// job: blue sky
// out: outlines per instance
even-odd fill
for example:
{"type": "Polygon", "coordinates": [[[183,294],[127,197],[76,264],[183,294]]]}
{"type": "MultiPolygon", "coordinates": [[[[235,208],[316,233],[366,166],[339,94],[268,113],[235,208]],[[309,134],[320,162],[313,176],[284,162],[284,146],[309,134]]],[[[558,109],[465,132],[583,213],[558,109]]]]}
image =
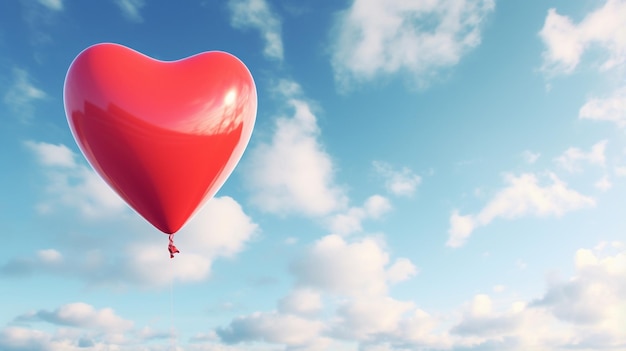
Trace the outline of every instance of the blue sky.
{"type": "Polygon", "coordinates": [[[173,1],[117,0],[113,1],[23,0],[0,3],[0,138],[1,156],[0,207],[4,253],[0,261],[0,350],[357,350],[361,351],[422,350],[626,350],[626,31],[626,1],[362,0],[338,1],[281,0],[173,1]],[[249,67],[258,88],[258,111],[255,129],[242,160],[222,189],[175,237],[181,254],[169,260],[166,237],[129,209],[91,170],[75,144],[64,115],[62,92],[65,74],[73,58],[83,49],[98,42],[117,42],[160,60],[176,60],[205,51],[220,50],[235,54],[249,67]]]}

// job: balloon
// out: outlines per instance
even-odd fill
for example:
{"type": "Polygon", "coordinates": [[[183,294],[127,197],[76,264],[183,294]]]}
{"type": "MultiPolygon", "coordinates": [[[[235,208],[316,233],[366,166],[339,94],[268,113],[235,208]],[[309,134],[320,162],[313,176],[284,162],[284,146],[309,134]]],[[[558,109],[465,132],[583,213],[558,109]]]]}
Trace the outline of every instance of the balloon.
{"type": "Polygon", "coordinates": [[[81,151],[94,169],[132,208],[162,232],[172,234],[179,230],[198,209],[219,190],[239,161],[250,139],[256,117],[257,103],[256,87],[248,69],[239,59],[227,53],[216,51],[202,53],[177,61],[160,61],[118,44],[104,43],[88,47],[76,57],[69,68],[64,85],[64,103],[67,119],[73,135],[81,151]]]}

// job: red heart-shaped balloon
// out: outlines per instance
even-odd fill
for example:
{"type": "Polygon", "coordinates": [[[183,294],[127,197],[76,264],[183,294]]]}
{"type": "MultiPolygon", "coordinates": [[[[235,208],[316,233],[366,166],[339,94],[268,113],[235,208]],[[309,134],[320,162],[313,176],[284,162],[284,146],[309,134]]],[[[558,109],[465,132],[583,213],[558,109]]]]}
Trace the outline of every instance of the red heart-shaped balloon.
{"type": "Polygon", "coordinates": [[[203,203],[212,197],[224,183],[240,159],[249,141],[256,117],[257,99],[255,84],[249,71],[239,59],[225,52],[205,52],[181,60],[168,62],[153,59],[121,45],[105,43],[91,46],[79,54],[70,66],[65,80],[64,97],[65,110],[72,133],[85,157],[97,172],[131,207],[162,232],[170,234],[178,231],[203,203]]]}

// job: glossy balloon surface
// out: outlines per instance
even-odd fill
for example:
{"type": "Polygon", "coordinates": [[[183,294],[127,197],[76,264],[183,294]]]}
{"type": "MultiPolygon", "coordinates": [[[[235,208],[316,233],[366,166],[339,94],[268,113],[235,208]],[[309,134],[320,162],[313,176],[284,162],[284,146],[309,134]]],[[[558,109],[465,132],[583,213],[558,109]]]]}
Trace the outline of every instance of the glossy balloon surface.
{"type": "Polygon", "coordinates": [[[114,190],[135,210],[163,233],[173,233],[179,230],[201,205],[216,193],[236,166],[250,139],[256,116],[257,102],[256,89],[251,74],[240,60],[226,52],[206,52],[180,60],[168,62],[156,60],[118,44],[98,44],[88,48],[78,55],[69,68],[64,86],[64,100],[67,119],[77,144],[91,165],[114,190]]]}

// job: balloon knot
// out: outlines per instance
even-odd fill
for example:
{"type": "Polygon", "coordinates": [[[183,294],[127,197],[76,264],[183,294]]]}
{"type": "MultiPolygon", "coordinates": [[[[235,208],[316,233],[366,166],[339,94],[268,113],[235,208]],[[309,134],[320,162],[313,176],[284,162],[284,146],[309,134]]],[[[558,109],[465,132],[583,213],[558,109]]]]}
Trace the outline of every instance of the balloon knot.
{"type": "Polygon", "coordinates": [[[168,250],[170,254],[170,258],[174,258],[174,254],[179,253],[181,252],[176,248],[175,244],[174,246],[173,238],[174,234],[169,234],[169,241],[168,250]]]}

